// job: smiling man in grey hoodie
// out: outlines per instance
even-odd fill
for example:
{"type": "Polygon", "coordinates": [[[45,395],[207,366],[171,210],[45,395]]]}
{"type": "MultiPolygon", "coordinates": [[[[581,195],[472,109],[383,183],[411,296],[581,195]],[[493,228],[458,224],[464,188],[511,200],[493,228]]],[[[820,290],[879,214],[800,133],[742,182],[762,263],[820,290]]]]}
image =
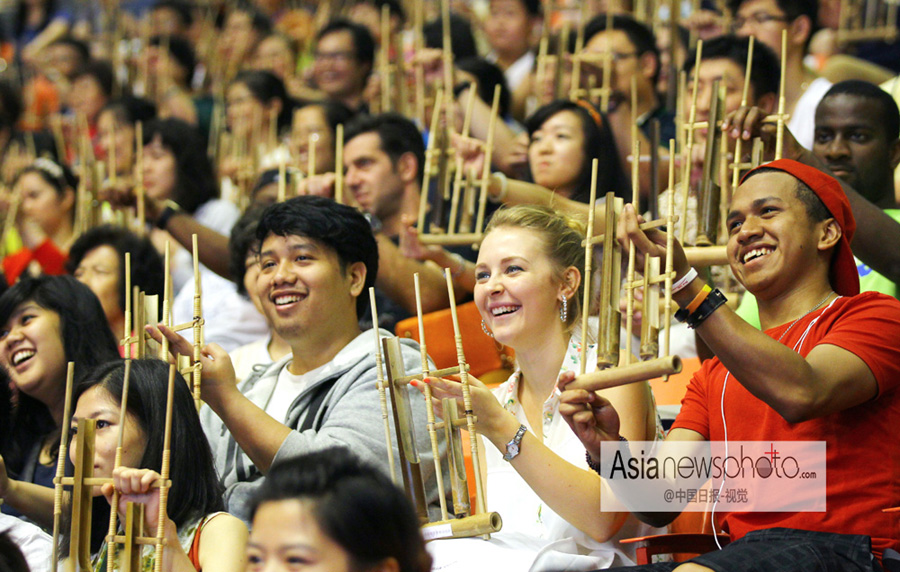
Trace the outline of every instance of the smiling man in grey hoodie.
{"type": "MultiPolygon", "coordinates": [[[[273,464],[285,458],[337,445],[347,447],[364,459],[388,471],[388,459],[378,392],[373,333],[359,330],[359,316],[368,310],[368,287],[374,283],[378,265],[378,249],[368,222],[357,210],[320,197],[304,196],[270,206],[262,215],[256,234],[260,242],[258,287],[263,308],[276,332],[291,345],[292,353],[237,386],[227,353],[212,344],[203,350],[202,398],[209,406],[200,412],[226,492],[226,505],[231,513],[248,520],[247,501],[273,464]]],[[[417,344],[410,340],[400,340],[406,371],[417,371],[421,363],[417,344]]],[[[432,502],[437,497],[430,454],[421,464],[425,474],[427,498],[432,502]]],[[[178,353],[191,353],[185,341],[168,329],[160,327],[178,353]]],[[[413,421],[421,430],[426,425],[425,409],[420,400],[413,400],[413,421]]]]}

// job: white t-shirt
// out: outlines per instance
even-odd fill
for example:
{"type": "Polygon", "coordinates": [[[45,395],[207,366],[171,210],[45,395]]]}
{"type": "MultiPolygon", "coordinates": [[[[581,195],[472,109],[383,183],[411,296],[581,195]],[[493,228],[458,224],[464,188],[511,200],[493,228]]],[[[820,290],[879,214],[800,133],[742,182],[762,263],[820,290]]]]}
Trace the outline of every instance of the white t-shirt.
{"type": "Polygon", "coordinates": [[[811,83],[798,101],[788,121],[788,127],[798,142],[807,149],[811,150],[814,142],[815,118],[815,113],[819,103],[833,84],[825,78],[819,77],[811,83]]]}
{"type": "Polygon", "coordinates": [[[52,538],[37,526],[33,524],[9,515],[0,513],[0,532],[6,533],[19,548],[22,552],[27,562],[31,572],[51,572],[52,568],[50,563],[52,544],[52,538]]]}
{"type": "Polygon", "coordinates": [[[300,395],[306,388],[311,380],[317,379],[318,369],[311,371],[301,375],[295,375],[289,372],[289,366],[282,368],[278,377],[269,401],[266,405],[265,410],[271,417],[281,422],[285,421],[291,405],[298,395],[300,395]]]}

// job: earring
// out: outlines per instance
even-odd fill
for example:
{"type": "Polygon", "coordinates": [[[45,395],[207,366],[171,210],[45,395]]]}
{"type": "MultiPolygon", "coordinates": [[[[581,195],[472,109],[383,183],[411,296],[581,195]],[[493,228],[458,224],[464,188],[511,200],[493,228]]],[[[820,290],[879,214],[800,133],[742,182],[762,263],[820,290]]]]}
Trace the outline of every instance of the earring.
{"type": "Polygon", "coordinates": [[[567,298],[564,296],[561,301],[562,302],[560,310],[560,320],[565,323],[567,319],[567,298]]]}
{"type": "Polygon", "coordinates": [[[486,335],[492,338],[494,337],[493,333],[487,328],[486,323],[484,319],[482,319],[481,322],[481,327],[485,335],[486,335]]]}

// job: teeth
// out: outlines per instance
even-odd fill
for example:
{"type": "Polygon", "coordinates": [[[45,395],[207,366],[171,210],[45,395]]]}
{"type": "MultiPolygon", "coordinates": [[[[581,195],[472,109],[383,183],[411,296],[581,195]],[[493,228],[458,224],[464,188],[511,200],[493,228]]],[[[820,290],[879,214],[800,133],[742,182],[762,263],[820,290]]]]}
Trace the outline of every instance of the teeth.
{"type": "Polygon", "coordinates": [[[12,362],[14,366],[18,365],[28,359],[35,355],[35,351],[30,349],[20,350],[13,354],[12,358],[12,362]]]}
{"type": "Polygon", "coordinates": [[[519,306],[502,306],[491,309],[492,315],[497,316],[513,312],[517,310],[519,306]]]}
{"type": "Polygon", "coordinates": [[[743,262],[746,263],[756,258],[764,256],[772,252],[774,250],[770,248],[758,248],[748,252],[744,255],[743,262]]]}
{"type": "Polygon", "coordinates": [[[300,297],[296,295],[284,295],[282,296],[278,296],[274,299],[275,305],[283,305],[291,303],[300,301],[300,297]]]}

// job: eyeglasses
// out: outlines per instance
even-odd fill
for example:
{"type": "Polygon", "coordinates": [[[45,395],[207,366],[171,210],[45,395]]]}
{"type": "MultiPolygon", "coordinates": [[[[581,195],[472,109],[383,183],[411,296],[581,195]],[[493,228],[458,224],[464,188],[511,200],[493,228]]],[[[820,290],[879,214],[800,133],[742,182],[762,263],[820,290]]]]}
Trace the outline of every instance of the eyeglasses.
{"type": "Polygon", "coordinates": [[[353,60],[355,56],[353,52],[348,51],[328,52],[321,52],[317,51],[314,55],[315,60],[322,63],[331,62],[339,64],[344,64],[353,60]]]}
{"type": "Polygon", "coordinates": [[[745,17],[738,16],[733,20],[732,31],[736,31],[749,24],[756,26],[762,26],[770,22],[788,22],[791,20],[786,16],[780,16],[763,12],[758,12],[745,17]]]}

